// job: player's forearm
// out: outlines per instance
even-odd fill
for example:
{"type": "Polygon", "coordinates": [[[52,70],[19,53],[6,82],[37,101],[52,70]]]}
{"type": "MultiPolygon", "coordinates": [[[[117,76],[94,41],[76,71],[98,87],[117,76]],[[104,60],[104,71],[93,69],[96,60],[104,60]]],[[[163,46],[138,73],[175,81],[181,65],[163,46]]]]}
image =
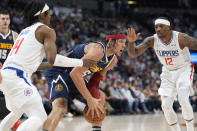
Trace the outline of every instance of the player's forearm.
{"type": "Polygon", "coordinates": [[[45,70],[53,67],[53,65],[52,65],[47,62],[42,62],[38,68],[37,70],[40,71],[41,70],[45,70]]]}
{"type": "Polygon", "coordinates": [[[74,67],[81,66],[79,67],[83,66],[83,61],[80,59],[71,58],[57,54],[56,57],[54,64],[54,66],[67,67],[74,67]]]}
{"type": "Polygon", "coordinates": [[[81,73],[80,73],[76,71],[71,71],[70,76],[72,79],[76,87],[85,99],[87,100],[92,97],[86,86],[83,78],[81,73]]]}
{"type": "Polygon", "coordinates": [[[132,58],[133,58],[137,57],[136,53],[136,49],[134,45],[134,43],[129,43],[128,46],[128,55],[132,58]]]}

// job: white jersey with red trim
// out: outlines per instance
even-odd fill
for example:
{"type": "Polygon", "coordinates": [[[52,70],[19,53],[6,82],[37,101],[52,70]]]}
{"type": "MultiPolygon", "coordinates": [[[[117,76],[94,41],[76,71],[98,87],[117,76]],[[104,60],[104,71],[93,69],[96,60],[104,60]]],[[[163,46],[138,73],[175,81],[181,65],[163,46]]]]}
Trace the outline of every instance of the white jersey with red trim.
{"type": "Polygon", "coordinates": [[[38,22],[22,30],[16,40],[13,47],[8,56],[8,57],[3,66],[3,68],[6,67],[10,66],[11,67],[15,67],[20,69],[26,72],[31,74],[36,71],[39,66],[43,60],[45,53],[43,44],[38,41],[37,40],[35,37],[35,32],[38,27],[43,25],[45,25],[39,22],[38,22]]]}
{"type": "Polygon", "coordinates": [[[158,58],[163,65],[165,67],[169,70],[173,70],[178,69],[187,65],[190,63],[190,53],[188,47],[186,47],[182,50],[179,45],[178,38],[179,32],[175,31],[172,31],[172,35],[171,40],[168,44],[163,43],[155,33],[154,36],[154,49],[158,58]]]}

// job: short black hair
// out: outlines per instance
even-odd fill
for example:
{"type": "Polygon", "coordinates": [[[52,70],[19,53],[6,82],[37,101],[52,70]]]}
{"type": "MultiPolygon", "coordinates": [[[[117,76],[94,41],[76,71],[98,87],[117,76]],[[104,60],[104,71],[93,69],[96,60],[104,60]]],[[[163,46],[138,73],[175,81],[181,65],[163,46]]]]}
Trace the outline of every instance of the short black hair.
{"type": "Polygon", "coordinates": [[[24,21],[27,25],[28,26],[38,21],[38,16],[34,16],[37,12],[43,9],[45,5],[45,2],[42,0],[31,0],[31,1],[27,3],[23,12],[24,16],[24,21]]]}
{"type": "Polygon", "coordinates": [[[9,11],[7,9],[0,7],[0,14],[9,15],[9,11]]]}

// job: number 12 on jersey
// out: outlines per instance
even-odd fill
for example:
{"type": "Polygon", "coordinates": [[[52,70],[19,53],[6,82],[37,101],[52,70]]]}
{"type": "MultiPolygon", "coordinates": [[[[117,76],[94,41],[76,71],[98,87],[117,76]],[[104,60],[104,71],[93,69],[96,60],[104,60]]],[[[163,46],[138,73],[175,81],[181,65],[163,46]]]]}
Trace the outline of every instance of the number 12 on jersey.
{"type": "Polygon", "coordinates": [[[10,57],[15,49],[14,55],[15,54],[19,51],[18,50],[22,43],[24,39],[24,38],[17,40],[12,49],[10,55],[10,57]]]}
{"type": "Polygon", "coordinates": [[[165,58],[166,65],[173,65],[172,58],[165,58]]]}

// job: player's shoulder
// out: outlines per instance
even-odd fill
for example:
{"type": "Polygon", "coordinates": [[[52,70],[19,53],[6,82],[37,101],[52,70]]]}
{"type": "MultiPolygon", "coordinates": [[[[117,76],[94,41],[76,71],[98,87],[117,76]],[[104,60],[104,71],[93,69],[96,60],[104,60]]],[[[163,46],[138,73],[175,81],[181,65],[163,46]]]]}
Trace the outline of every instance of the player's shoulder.
{"type": "Polygon", "coordinates": [[[105,51],[103,45],[100,44],[95,42],[90,42],[87,46],[86,44],[84,51],[86,55],[90,56],[94,56],[95,60],[98,59],[96,60],[100,60],[103,56],[105,51]]]}
{"type": "Polygon", "coordinates": [[[149,36],[144,39],[144,43],[148,45],[153,46],[155,37],[154,38],[154,34],[153,36],[149,36]]]}
{"type": "Polygon", "coordinates": [[[183,40],[189,37],[186,33],[185,33],[179,32],[178,35],[178,40],[181,41],[185,41],[183,40]]]}
{"type": "Polygon", "coordinates": [[[97,49],[99,51],[103,51],[104,49],[104,44],[103,44],[100,42],[90,42],[87,46],[89,50],[97,49]]]}
{"type": "Polygon", "coordinates": [[[39,26],[36,30],[36,34],[41,35],[49,36],[56,35],[55,32],[55,30],[45,25],[43,25],[39,26]]]}
{"type": "Polygon", "coordinates": [[[37,29],[37,31],[44,32],[49,32],[47,33],[55,32],[54,29],[53,29],[46,25],[40,25],[37,29]]]}
{"type": "Polygon", "coordinates": [[[146,37],[147,40],[154,40],[154,35],[146,37]]]}

